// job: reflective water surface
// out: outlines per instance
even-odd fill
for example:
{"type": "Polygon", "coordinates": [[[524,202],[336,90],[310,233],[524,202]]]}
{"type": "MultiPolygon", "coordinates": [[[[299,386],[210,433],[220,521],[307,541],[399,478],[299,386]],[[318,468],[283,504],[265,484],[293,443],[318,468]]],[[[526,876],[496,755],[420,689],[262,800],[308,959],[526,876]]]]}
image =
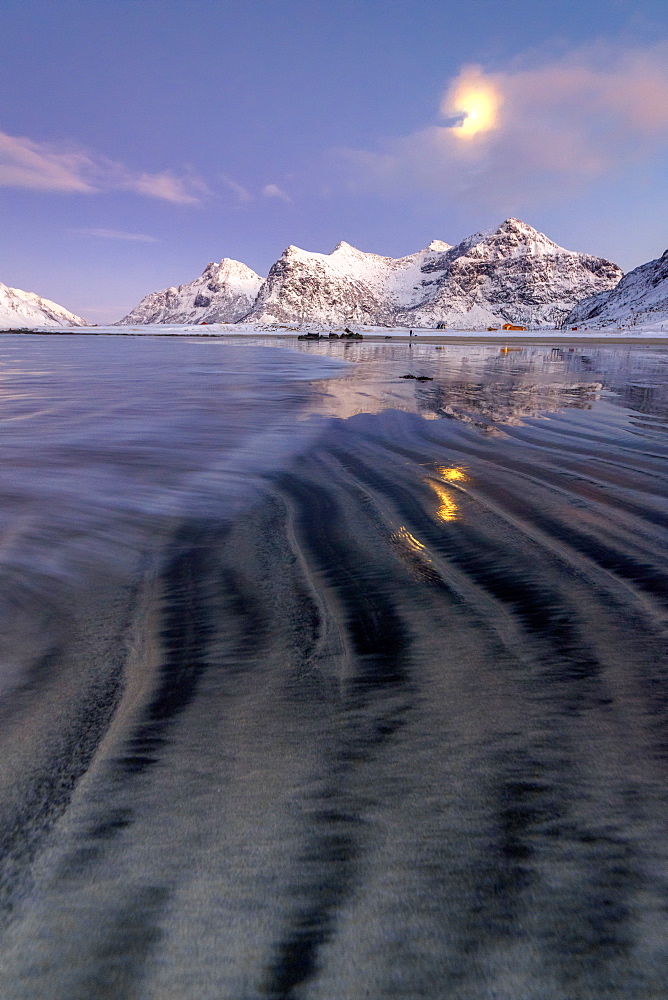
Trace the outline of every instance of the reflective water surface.
{"type": "Polygon", "coordinates": [[[668,993],[668,682],[665,652],[668,603],[668,349],[584,346],[563,348],[304,342],[133,338],[7,336],[0,339],[2,701],[0,705],[0,995],[11,1000],[341,998],[544,1000],[665,998],[668,993]]]}

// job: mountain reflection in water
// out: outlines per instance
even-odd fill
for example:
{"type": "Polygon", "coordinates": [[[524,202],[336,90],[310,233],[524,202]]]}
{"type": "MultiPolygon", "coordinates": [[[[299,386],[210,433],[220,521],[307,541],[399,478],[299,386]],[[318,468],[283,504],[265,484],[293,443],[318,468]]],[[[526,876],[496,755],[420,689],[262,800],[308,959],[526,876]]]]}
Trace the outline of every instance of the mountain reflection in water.
{"type": "Polygon", "coordinates": [[[668,993],[668,679],[665,655],[668,606],[668,350],[652,348],[500,349],[480,346],[301,343],[291,352],[262,336],[246,342],[83,337],[11,337],[0,340],[2,527],[0,610],[5,618],[0,716],[0,995],[7,1000],[178,1000],[472,999],[664,1000],[668,993]]]}
{"type": "Polygon", "coordinates": [[[330,398],[322,402],[320,412],[341,417],[393,408],[419,413],[426,418],[449,417],[493,431],[496,425],[519,423],[525,418],[573,408],[588,409],[604,389],[613,391],[632,409],[650,408],[668,416],[668,392],[665,374],[665,351],[622,347],[556,348],[529,346],[507,349],[472,344],[459,346],[364,344],[347,343],[344,347],[322,341],[300,346],[303,352],[321,356],[342,357],[357,363],[353,370],[325,387],[330,398]],[[434,382],[423,383],[400,378],[407,373],[429,376],[434,382]]]}

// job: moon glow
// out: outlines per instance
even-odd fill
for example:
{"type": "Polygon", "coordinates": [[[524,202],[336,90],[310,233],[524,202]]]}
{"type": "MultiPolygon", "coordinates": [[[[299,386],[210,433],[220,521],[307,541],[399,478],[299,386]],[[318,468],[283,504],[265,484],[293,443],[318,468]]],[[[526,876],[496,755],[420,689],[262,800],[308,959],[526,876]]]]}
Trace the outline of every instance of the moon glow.
{"type": "Polygon", "coordinates": [[[453,134],[462,139],[468,139],[482,132],[490,130],[497,124],[500,98],[492,84],[479,74],[468,74],[464,73],[455,83],[446,96],[442,109],[445,114],[462,116],[461,122],[453,127],[453,134]]]}

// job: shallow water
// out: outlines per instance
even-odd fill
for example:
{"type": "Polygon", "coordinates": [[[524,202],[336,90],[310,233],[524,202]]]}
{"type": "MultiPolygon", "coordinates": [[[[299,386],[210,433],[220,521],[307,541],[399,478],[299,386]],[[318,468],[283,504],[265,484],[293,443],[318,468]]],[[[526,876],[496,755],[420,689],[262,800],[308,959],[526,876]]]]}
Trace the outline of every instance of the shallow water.
{"type": "Polygon", "coordinates": [[[0,725],[3,868],[0,994],[10,1000],[120,998],[442,998],[491,1000],[665,997],[668,992],[667,693],[666,660],[668,481],[668,351],[654,348],[550,348],[303,343],[293,352],[268,341],[16,337],[0,340],[4,541],[0,581],[7,621],[0,725]]]}

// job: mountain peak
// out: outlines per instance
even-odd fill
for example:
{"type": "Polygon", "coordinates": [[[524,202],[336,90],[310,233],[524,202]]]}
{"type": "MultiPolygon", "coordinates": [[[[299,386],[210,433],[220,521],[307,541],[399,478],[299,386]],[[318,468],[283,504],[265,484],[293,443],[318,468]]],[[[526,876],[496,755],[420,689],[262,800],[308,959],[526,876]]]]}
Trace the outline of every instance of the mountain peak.
{"type": "Polygon", "coordinates": [[[529,242],[551,248],[563,249],[551,240],[543,233],[521,220],[511,217],[503,221],[494,234],[508,237],[525,243],[529,242]]]}
{"type": "Polygon", "coordinates": [[[514,217],[509,217],[503,221],[499,227],[499,230],[509,231],[532,232],[539,232],[530,225],[514,217]]]}
{"type": "Polygon", "coordinates": [[[334,248],[329,256],[332,256],[336,254],[340,256],[362,260],[378,256],[378,255],[366,252],[359,249],[345,241],[339,241],[334,248]]]}
{"type": "Polygon", "coordinates": [[[440,252],[444,252],[451,249],[451,245],[446,243],[443,241],[436,239],[431,241],[427,248],[428,250],[440,252]]]}

